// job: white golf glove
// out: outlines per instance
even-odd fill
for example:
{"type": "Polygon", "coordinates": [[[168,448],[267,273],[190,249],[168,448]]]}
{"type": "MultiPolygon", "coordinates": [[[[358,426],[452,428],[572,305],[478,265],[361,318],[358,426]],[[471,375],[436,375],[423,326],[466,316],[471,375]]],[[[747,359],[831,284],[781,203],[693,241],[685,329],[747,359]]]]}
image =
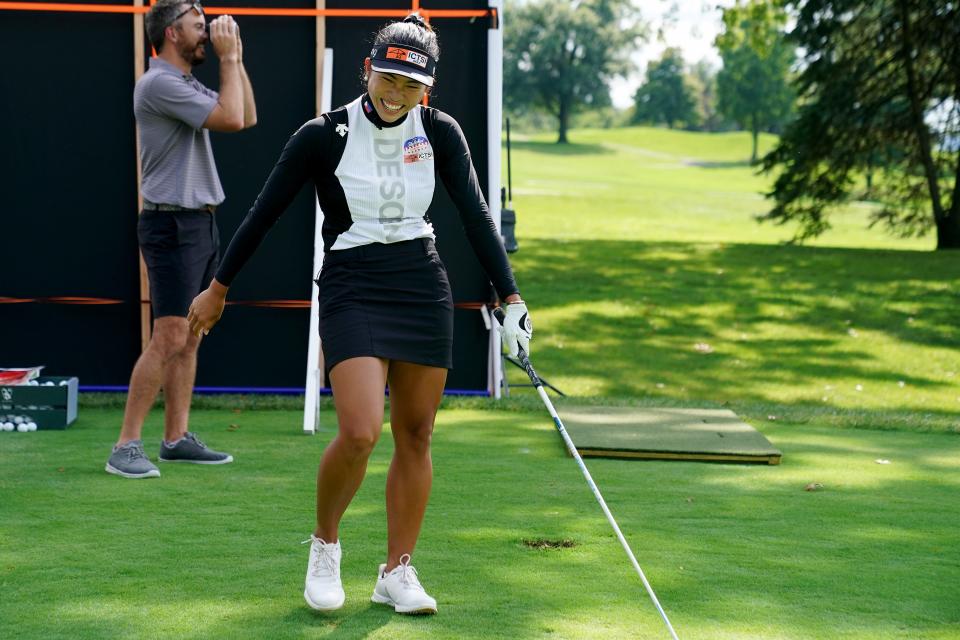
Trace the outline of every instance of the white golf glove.
{"type": "Polygon", "coordinates": [[[526,305],[522,302],[505,304],[505,316],[502,324],[499,328],[502,339],[506,344],[510,357],[517,358],[520,347],[529,355],[529,344],[532,337],[533,327],[526,305]]]}

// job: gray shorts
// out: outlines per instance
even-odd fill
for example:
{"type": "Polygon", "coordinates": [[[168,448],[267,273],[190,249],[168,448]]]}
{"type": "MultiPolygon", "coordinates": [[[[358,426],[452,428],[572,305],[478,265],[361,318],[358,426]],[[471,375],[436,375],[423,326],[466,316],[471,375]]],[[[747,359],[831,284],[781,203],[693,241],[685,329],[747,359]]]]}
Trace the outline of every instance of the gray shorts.
{"type": "Polygon", "coordinates": [[[214,214],[203,211],[145,211],[141,212],[138,223],[138,240],[148,272],[152,307],[154,318],[166,316],[186,317],[189,306],[195,296],[209,285],[214,276],[219,260],[219,235],[214,214]]]}

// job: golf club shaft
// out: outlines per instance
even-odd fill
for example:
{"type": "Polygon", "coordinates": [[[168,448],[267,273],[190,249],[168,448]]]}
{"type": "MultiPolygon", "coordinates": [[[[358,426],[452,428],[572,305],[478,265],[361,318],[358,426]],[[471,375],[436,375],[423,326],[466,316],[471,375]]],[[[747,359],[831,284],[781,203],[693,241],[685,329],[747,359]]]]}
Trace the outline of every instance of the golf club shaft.
{"type": "Polygon", "coordinates": [[[533,372],[531,379],[534,383],[539,394],[554,421],[556,427],[563,439],[568,450],[576,461],[582,472],[589,486],[641,580],[646,590],[663,620],[673,640],[679,640],[666,614],[614,518],[574,444],[565,429],[556,411],[534,371],[525,353],[521,349],[520,358],[528,372],[533,372]]]}
{"type": "MultiPolygon", "coordinates": [[[[673,640],[679,639],[657,597],[640,566],[594,481],[548,396],[538,375],[530,362],[528,356],[521,346],[518,352],[518,358],[551,416],[568,450],[577,463],[589,486],[641,580],[647,592],[664,622],[673,640]]],[[[494,316],[502,326],[504,318],[503,310],[495,309],[494,316]]]]}

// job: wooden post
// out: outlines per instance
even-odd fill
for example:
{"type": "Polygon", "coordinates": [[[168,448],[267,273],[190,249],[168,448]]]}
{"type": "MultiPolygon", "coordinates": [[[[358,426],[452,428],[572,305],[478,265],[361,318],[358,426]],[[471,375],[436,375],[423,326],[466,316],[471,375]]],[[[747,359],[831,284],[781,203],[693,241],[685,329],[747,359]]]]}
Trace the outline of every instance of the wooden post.
{"type": "MultiPolygon", "coordinates": [[[[323,85],[324,61],[326,42],[325,16],[319,15],[316,19],[316,38],[315,61],[316,72],[315,75],[316,82],[315,89],[315,116],[319,117],[323,109],[322,101],[323,85]]],[[[316,0],[316,9],[321,10],[326,9],[325,0],[316,0]]]]}
{"type": "MultiPolygon", "coordinates": [[[[151,336],[151,302],[149,280],[142,254],[138,250],[140,281],[140,309],[141,347],[142,351],[146,349],[151,336]]],[[[133,13],[134,41],[134,68],[135,82],[144,74],[145,62],[144,13],[133,13]]],[[[137,126],[136,135],[136,152],[138,196],[137,216],[142,209],[143,203],[140,188],[142,181],[142,169],[140,151],[140,138],[139,129],[137,126]]],[[[134,0],[134,7],[144,7],[144,0],[134,0]]]]}

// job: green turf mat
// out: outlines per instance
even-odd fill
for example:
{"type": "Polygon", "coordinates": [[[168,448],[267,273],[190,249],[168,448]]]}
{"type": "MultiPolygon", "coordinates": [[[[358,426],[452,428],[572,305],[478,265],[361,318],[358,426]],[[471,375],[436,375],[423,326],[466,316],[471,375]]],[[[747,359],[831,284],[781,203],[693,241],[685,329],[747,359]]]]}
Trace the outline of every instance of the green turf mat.
{"type": "Polygon", "coordinates": [[[728,410],[618,407],[568,406],[559,411],[563,423],[581,456],[740,462],[779,464],[782,454],[765,437],[728,410]]]}

